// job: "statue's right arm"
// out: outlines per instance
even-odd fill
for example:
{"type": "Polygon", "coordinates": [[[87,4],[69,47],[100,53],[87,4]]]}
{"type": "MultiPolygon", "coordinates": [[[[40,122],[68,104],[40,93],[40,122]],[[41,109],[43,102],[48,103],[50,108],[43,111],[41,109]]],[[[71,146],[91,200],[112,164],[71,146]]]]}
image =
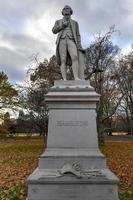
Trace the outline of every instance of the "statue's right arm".
{"type": "Polygon", "coordinates": [[[61,31],[62,29],[63,31],[64,26],[59,24],[59,21],[56,21],[54,27],[52,28],[52,32],[55,34],[61,31]]]}

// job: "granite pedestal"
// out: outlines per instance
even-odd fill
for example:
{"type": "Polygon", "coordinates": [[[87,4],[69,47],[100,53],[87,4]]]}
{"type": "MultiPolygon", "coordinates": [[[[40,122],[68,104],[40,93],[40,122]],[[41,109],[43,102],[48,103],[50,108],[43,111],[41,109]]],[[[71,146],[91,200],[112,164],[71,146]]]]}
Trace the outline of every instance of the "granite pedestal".
{"type": "Polygon", "coordinates": [[[39,159],[38,167],[28,179],[28,200],[104,200],[118,200],[118,193],[117,189],[118,179],[108,168],[106,164],[106,160],[99,150],[98,146],[96,124],[96,105],[99,100],[99,96],[90,85],[88,81],[55,81],[54,85],[46,96],[46,100],[49,107],[49,116],[48,137],[47,148],[44,154],[43,153],[39,159]]]}

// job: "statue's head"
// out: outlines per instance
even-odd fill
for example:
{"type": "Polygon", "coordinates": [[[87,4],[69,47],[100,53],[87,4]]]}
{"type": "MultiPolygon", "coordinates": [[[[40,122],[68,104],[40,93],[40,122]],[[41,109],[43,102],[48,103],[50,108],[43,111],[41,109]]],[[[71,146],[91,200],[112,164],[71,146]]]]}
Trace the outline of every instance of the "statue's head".
{"type": "Polygon", "coordinates": [[[71,7],[67,5],[62,9],[62,15],[65,16],[71,16],[73,13],[73,11],[71,7]]]}

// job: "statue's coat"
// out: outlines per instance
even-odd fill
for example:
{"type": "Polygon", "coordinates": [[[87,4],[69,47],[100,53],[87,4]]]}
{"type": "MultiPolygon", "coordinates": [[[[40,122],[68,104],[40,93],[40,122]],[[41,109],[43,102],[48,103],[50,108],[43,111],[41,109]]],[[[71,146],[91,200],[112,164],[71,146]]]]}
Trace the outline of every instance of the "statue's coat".
{"type": "MultiPolygon", "coordinates": [[[[76,43],[78,54],[79,70],[79,75],[80,77],[78,78],[84,79],[84,75],[85,63],[85,57],[83,52],[78,49],[83,47],[81,45],[81,40],[79,31],[79,27],[77,22],[71,19],[70,18],[70,23],[72,31],[74,38],[75,43],[76,43]]],[[[56,56],[57,62],[60,66],[61,64],[59,50],[59,44],[61,36],[63,32],[62,28],[60,27],[62,27],[63,19],[61,19],[56,21],[54,26],[52,30],[54,34],[58,33],[57,39],[56,42],[56,56]]],[[[69,66],[73,65],[72,64],[72,62],[69,53],[67,56],[67,63],[65,63],[69,66]]]]}

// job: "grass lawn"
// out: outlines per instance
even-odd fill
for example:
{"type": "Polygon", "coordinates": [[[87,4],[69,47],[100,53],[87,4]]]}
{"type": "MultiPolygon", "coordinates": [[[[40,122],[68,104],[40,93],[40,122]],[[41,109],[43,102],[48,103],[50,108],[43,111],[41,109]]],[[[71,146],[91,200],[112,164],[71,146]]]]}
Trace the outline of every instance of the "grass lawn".
{"type": "MultiPolygon", "coordinates": [[[[1,141],[0,144],[0,200],[25,200],[27,191],[26,182],[27,177],[29,176],[37,166],[38,159],[39,155],[43,152],[44,147],[43,140],[31,140],[23,141],[25,140],[19,141],[1,141]]],[[[106,142],[105,146],[101,147],[102,152],[107,155],[107,161],[110,168],[120,179],[119,191],[121,200],[133,200],[133,142],[120,141],[122,142],[106,142]]]]}

